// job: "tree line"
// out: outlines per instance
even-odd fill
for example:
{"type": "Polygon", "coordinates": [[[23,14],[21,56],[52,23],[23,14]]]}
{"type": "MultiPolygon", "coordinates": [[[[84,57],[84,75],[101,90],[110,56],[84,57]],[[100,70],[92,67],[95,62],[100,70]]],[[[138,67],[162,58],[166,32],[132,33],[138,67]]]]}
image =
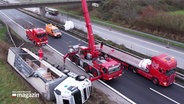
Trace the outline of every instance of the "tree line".
{"type": "MultiPolygon", "coordinates": [[[[152,31],[163,31],[169,34],[166,35],[167,38],[171,38],[177,41],[176,37],[179,37],[183,35],[184,31],[184,13],[182,14],[176,14],[171,12],[179,10],[184,10],[184,0],[102,0],[100,7],[95,10],[97,11],[95,15],[95,16],[103,20],[107,21],[111,21],[120,25],[127,25],[127,23],[129,27],[133,27],[135,26],[149,29],[152,31]],[[172,36],[174,35],[172,34],[176,35],[178,36],[172,36]]],[[[184,41],[184,40],[180,40],[183,41],[184,41]]]]}

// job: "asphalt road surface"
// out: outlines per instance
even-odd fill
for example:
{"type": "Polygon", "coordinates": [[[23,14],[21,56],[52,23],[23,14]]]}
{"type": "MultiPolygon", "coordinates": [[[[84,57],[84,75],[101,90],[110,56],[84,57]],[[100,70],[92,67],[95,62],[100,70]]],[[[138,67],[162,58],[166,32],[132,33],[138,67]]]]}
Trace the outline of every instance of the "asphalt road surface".
{"type": "MultiPolygon", "coordinates": [[[[144,38],[140,36],[133,35],[129,33],[124,32],[115,30],[109,27],[102,26],[94,23],[92,23],[93,30],[94,34],[96,34],[101,37],[105,39],[106,40],[110,40],[118,44],[123,45],[132,50],[142,53],[146,55],[151,56],[157,55],[163,53],[167,53],[167,54],[176,58],[178,62],[178,67],[184,69],[184,49],[178,48],[171,46],[169,47],[171,48],[167,48],[167,44],[160,43],[150,39],[144,38]]],[[[50,19],[51,18],[64,22],[67,20],[70,20],[74,22],[75,24],[75,28],[77,28],[84,31],[87,31],[85,25],[85,21],[84,23],[82,19],[79,20],[62,14],[62,15],[55,16],[51,16],[47,15],[50,19]]]]}
{"type": "MultiPolygon", "coordinates": [[[[132,100],[138,104],[183,104],[184,102],[184,87],[176,84],[174,84],[166,88],[164,87],[154,85],[151,81],[146,79],[141,76],[125,70],[123,76],[118,78],[111,81],[105,82],[109,85],[118,91],[132,100]]],[[[15,21],[20,25],[24,27],[28,26],[26,25],[34,24],[35,27],[40,27],[44,28],[46,23],[44,23],[31,17],[16,10],[12,9],[10,10],[1,10],[3,14],[7,15],[10,18],[15,21]]],[[[64,33],[63,34],[62,38],[58,39],[50,37],[49,38],[49,45],[50,45],[60,52],[64,54],[66,53],[69,45],[78,44],[79,42],[79,40],[71,36],[67,33],[62,32],[64,33]]],[[[86,45],[86,43],[81,42],[81,44],[86,45]]]]}

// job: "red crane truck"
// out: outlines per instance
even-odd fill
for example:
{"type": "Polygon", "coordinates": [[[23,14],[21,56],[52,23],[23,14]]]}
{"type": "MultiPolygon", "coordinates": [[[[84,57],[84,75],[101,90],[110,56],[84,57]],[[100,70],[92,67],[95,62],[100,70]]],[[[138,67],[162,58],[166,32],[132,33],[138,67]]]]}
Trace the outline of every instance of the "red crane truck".
{"type": "Polygon", "coordinates": [[[47,35],[45,30],[42,28],[36,28],[32,29],[26,29],[26,35],[27,39],[31,40],[36,46],[42,46],[44,44],[45,46],[48,42],[48,35],[47,35]]]}
{"type": "Polygon", "coordinates": [[[104,45],[102,49],[101,48],[102,53],[107,55],[114,59],[117,59],[117,61],[121,62],[123,68],[132,70],[135,73],[137,73],[145,77],[146,78],[151,79],[154,84],[158,84],[162,86],[168,86],[172,84],[175,80],[176,73],[174,69],[177,67],[177,62],[175,58],[167,55],[166,54],[162,54],[155,56],[151,57],[151,61],[150,59],[143,59],[136,56],[131,55],[127,53],[121,52],[112,48],[108,47],[104,45]]]}
{"type": "Polygon", "coordinates": [[[94,40],[94,36],[92,31],[92,27],[90,21],[89,12],[88,14],[88,9],[87,5],[86,0],[82,0],[82,7],[86,24],[87,29],[88,33],[87,37],[88,41],[88,47],[84,46],[75,45],[75,46],[69,48],[69,52],[64,56],[64,62],[67,57],[69,57],[69,59],[82,67],[87,71],[85,72],[91,72],[93,75],[95,77],[90,80],[93,81],[99,79],[106,80],[110,80],[114,78],[116,78],[122,75],[122,70],[121,63],[118,62],[109,57],[107,57],[100,55],[100,51],[98,50],[97,49],[94,40]]]}

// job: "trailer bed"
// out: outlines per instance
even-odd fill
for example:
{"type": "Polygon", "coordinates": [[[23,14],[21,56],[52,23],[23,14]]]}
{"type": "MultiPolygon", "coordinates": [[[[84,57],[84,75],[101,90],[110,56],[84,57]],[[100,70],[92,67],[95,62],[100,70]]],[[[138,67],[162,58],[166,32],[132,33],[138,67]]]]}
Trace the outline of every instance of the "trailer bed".
{"type": "Polygon", "coordinates": [[[45,61],[43,60],[39,60],[39,57],[30,51],[24,48],[10,47],[9,51],[8,52],[8,56],[7,60],[10,65],[29,83],[47,100],[53,100],[55,99],[54,92],[53,92],[55,87],[60,83],[67,78],[67,75],[66,75],[58,70],[54,67],[45,61]]]}
{"type": "Polygon", "coordinates": [[[140,66],[138,66],[140,61],[143,59],[139,58],[127,53],[119,51],[105,45],[103,45],[103,48],[101,50],[103,53],[108,54],[108,55],[120,60],[129,64],[133,66],[138,68],[140,66]]]}

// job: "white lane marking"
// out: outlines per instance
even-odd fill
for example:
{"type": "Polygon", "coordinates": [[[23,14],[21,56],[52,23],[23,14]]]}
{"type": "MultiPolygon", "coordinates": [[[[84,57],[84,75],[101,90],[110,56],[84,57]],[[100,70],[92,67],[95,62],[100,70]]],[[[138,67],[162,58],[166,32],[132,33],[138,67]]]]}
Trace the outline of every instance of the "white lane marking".
{"type": "Polygon", "coordinates": [[[161,93],[157,91],[152,88],[149,89],[156,93],[160,95],[173,102],[177,104],[181,104],[180,103],[172,99],[161,93]]]}
{"type": "MultiPolygon", "coordinates": [[[[123,35],[123,36],[131,39],[131,38],[140,42],[144,42],[151,45],[159,47],[163,49],[163,48],[168,51],[179,52],[177,53],[183,54],[183,52],[178,51],[171,49],[167,49],[163,46],[161,46],[158,44],[157,44],[143,40],[143,39],[136,38],[132,36],[130,36],[124,33],[120,33],[115,31],[111,31],[109,32],[114,33],[121,36],[123,35]]],[[[107,29],[94,25],[103,31],[107,31],[107,29]]]]}
{"type": "Polygon", "coordinates": [[[24,13],[25,12],[18,11],[24,14],[33,19],[36,21],[40,22],[41,23],[46,24],[46,23],[40,20],[33,17],[29,15],[24,13]]]}
{"type": "Polygon", "coordinates": [[[27,20],[24,21],[28,22],[28,23],[33,26],[35,25],[31,22],[27,20]]]}
{"type": "MultiPolygon", "coordinates": [[[[115,92],[129,101],[133,104],[137,104],[131,100],[117,91],[111,87],[100,80],[99,80],[101,83],[108,87],[115,92]]],[[[10,18],[5,14],[1,11],[0,12],[8,18],[13,22],[23,29],[25,30],[22,26],[17,23],[12,19],[10,18]]],[[[53,48],[49,45],[47,45],[58,53],[63,56],[63,54],[62,54],[55,49],[53,48]]],[[[65,32],[64,33],[68,35],[69,35],[74,38],[77,39],[79,39],[65,32]]],[[[183,88],[184,88],[184,87],[180,85],[175,83],[177,85],[183,88]]],[[[44,25],[45,23],[41,21],[44,25]]],[[[32,17],[32,18],[36,20],[36,19],[32,17]]],[[[86,42],[82,40],[82,41],[86,43],[86,42]]],[[[179,102],[178,104],[180,104],[179,102]]]]}
{"type": "Polygon", "coordinates": [[[183,86],[179,84],[174,82],[174,84],[184,89],[184,86],[183,86]]]}
{"type": "Polygon", "coordinates": [[[80,42],[81,41],[88,45],[88,42],[85,41],[74,36],[66,32],[62,31],[64,33],[71,37],[72,37],[76,39],[80,42]]]}
{"type": "Polygon", "coordinates": [[[21,25],[16,22],[7,15],[1,11],[0,10],[1,13],[14,23],[18,25],[20,28],[24,29],[21,25]]]}
{"type": "MultiPolygon", "coordinates": [[[[127,97],[116,90],[102,81],[100,80],[98,80],[99,82],[103,84],[110,89],[116,93],[120,96],[122,97],[132,104],[136,104],[136,103],[127,97]]],[[[59,54],[63,56],[65,56],[63,54],[58,51],[54,48],[47,44],[47,46],[54,50],[55,51],[59,54]]],[[[84,69],[83,68],[79,66],[80,69],[84,71],[84,69]]],[[[70,61],[69,58],[68,60],[70,61]]]]}
{"type": "Polygon", "coordinates": [[[103,81],[99,80],[97,80],[106,86],[110,89],[112,90],[119,95],[124,98],[132,104],[136,104],[136,103],[121,93],[116,90],[105,83],[103,81]]]}

